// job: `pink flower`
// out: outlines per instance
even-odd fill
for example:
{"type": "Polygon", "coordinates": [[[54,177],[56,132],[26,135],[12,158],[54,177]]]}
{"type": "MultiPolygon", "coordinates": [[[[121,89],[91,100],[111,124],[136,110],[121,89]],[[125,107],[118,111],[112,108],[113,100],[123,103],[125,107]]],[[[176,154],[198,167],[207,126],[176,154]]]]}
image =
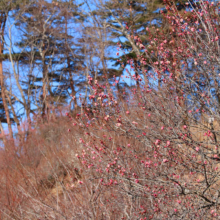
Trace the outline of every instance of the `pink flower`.
{"type": "Polygon", "coordinates": [[[109,118],[109,116],[104,117],[105,120],[107,121],[109,118]]]}
{"type": "Polygon", "coordinates": [[[167,159],[163,159],[163,163],[167,163],[169,161],[167,159]]]}
{"type": "Polygon", "coordinates": [[[117,52],[116,55],[119,56],[119,52],[117,52]]]}
{"type": "Polygon", "coordinates": [[[180,200],[176,200],[178,201],[176,202],[180,204],[182,202],[180,200]]]}
{"type": "Polygon", "coordinates": [[[123,124],[120,123],[115,124],[119,127],[123,124]]]}
{"type": "Polygon", "coordinates": [[[155,145],[157,145],[161,142],[160,141],[158,138],[155,142],[155,145]]]}

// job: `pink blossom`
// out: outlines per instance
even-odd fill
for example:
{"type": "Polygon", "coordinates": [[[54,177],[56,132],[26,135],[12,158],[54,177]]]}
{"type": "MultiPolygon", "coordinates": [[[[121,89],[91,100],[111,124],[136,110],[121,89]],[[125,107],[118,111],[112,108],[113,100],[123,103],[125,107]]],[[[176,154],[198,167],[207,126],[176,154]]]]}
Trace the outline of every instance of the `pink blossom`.
{"type": "Polygon", "coordinates": [[[166,163],[170,160],[165,159],[163,159],[163,163],[166,163]]]}
{"type": "Polygon", "coordinates": [[[134,180],[136,181],[134,182],[139,183],[139,180],[137,179],[134,180]]]}
{"type": "Polygon", "coordinates": [[[116,123],[116,124],[119,128],[122,124],[120,123],[116,123]]]}
{"type": "Polygon", "coordinates": [[[177,200],[177,204],[178,202],[180,205],[181,201],[182,200],[177,200]]]}
{"type": "Polygon", "coordinates": [[[155,142],[155,145],[157,145],[161,142],[160,141],[158,138],[155,142]]]}

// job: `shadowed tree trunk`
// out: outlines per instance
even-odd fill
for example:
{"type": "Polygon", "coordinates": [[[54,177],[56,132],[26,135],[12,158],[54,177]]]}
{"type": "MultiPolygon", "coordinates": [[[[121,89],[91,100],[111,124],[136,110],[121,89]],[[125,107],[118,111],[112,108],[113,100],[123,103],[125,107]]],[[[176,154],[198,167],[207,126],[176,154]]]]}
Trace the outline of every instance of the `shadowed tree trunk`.
{"type": "Polygon", "coordinates": [[[0,41],[0,79],[1,91],[3,106],[5,111],[6,119],[8,125],[9,135],[11,139],[13,136],[13,135],[10,118],[9,110],[6,99],[5,90],[4,80],[3,65],[3,57],[2,59],[4,48],[4,34],[7,17],[7,14],[5,12],[1,12],[0,15],[0,38],[1,36],[0,41]]]}

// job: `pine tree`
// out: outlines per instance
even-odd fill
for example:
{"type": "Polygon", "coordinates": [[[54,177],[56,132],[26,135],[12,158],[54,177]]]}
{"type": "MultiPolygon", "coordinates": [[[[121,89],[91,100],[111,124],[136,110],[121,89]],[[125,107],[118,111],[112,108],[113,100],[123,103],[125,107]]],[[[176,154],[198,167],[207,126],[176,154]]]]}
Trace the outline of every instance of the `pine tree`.
{"type": "MultiPolygon", "coordinates": [[[[8,97],[5,80],[6,77],[4,73],[3,66],[3,62],[5,59],[5,37],[6,25],[9,15],[10,11],[11,12],[19,11],[19,7],[23,4],[27,4],[27,0],[16,0],[18,1],[12,0],[6,0],[0,2],[0,78],[1,94],[0,105],[1,113],[1,117],[0,122],[3,123],[7,122],[10,137],[14,136],[13,135],[11,123],[13,121],[11,117],[11,113],[9,107],[8,101],[11,103],[11,98],[12,97],[8,97]],[[7,96],[8,98],[8,100],[7,101],[7,96]]],[[[5,131],[1,130],[2,134],[3,133],[5,131]]],[[[2,129],[2,124],[1,127],[2,129]]]]}
{"type": "Polygon", "coordinates": [[[25,47],[25,58],[21,61],[25,65],[29,65],[34,71],[28,75],[28,81],[23,81],[23,86],[26,86],[26,91],[31,91],[32,98],[32,102],[36,104],[42,115],[46,114],[49,108],[49,104],[56,105],[60,103],[65,103],[70,94],[75,97],[77,82],[76,75],[80,75],[80,73],[83,69],[83,55],[80,50],[81,48],[74,41],[74,37],[68,30],[71,24],[75,23],[83,19],[81,15],[77,11],[78,6],[72,1],[47,3],[47,1],[36,1],[27,8],[16,25],[24,32],[22,41],[18,45],[21,49],[25,47]],[[40,68],[40,73],[36,74],[35,68],[40,68]],[[34,93],[35,97],[33,98],[34,93]]]}
{"type": "MultiPolygon", "coordinates": [[[[164,7],[164,0],[148,0],[124,1],[120,1],[116,0],[114,1],[107,1],[102,3],[98,11],[96,9],[93,13],[102,20],[103,24],[107,23],[109,30],[109,47],[116,47],[121,48],[124,53],[118,57],[112,56],[105,58],[114,61],[114,66],[118,68],[118,77],[122,73],[127,65],[127,61],[131,59],[133,62],[133,68],[137,80],[137,84],[139,85],[140,75],[144,76],[145,84],[148,81],[145,76],[145,70],[149,70],[150,66],[146,66],[140,63],[140,58],[144,50],[141,46],[142,44],[147,45],[149,36],[148,38],[149,33],[146,27],[150,30],[156,28],[166,28],[164,24],[162,19],[161,10],[165,10],[164,7]],[[139,41],[137,45],[135,38],[138,37],[139,41]]],[[[183,4],[187,1],[172,1],[172,4],[176,4],[178,10],[182,10],[186,6],[183,4]]]]}

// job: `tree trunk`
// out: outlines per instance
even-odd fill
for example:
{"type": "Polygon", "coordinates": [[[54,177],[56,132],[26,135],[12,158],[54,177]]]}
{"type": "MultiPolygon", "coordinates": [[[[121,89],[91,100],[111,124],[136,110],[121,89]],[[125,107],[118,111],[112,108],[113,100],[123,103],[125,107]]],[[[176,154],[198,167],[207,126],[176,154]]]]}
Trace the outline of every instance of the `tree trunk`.
{"type": "MultiPolygon", "coordinates": [[[[13,136],[13,134],[11,124],[9,111],[6,99],[5,90],[4,82],[3,65],[3,61],[1,57],[0,58],[0,80],[1,92],[3,104],[6,116],[6,118],[8,126],[9,134],[10,138],[14,137],[13,136]]],[[[4,55],[3,54],[3,44],[4,43],[0,42],[0,56],[4,55]]]]}

